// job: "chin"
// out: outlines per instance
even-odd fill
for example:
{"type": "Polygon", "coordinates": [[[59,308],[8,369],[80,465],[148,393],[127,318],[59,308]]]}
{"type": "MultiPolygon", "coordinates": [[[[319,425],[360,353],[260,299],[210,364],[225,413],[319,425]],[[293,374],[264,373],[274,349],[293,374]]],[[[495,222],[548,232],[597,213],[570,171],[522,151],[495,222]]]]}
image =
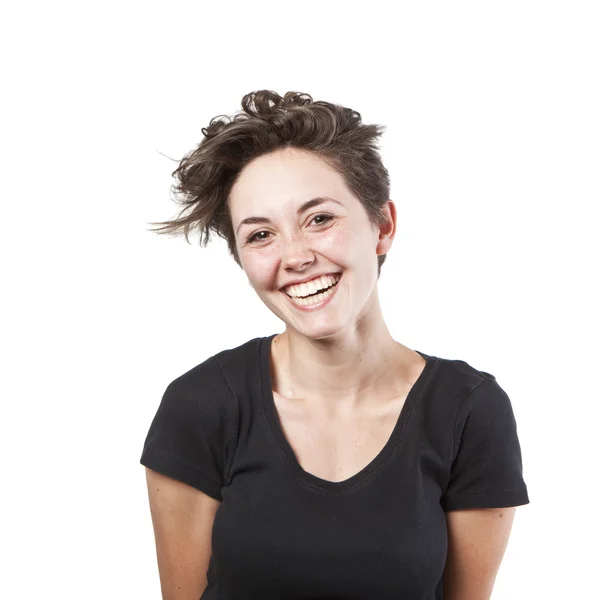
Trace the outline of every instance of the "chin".
{"type": "Polygon", "coordinates": [[[286,323],[286,328],[291,329],[309,339],[314,340],[326,339],[334,337],[342,332],[344,328],[341,324],[332,323],[330,319],[329,322],[319,323],[318,322],[298,324],[297,326],[291,323],[286,323]]]}

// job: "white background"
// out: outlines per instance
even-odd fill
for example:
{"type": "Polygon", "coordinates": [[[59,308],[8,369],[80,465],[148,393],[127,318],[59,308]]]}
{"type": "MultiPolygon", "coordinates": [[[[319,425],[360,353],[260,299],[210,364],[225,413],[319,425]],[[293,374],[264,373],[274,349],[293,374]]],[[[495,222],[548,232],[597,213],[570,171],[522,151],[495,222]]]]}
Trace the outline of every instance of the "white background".
{"type": "Polygon", "coordinates": [[[143,466],[138,463],[144,438],[167,383],[220,350],[284,329],[257,297],[219,238],[203,249],[196,241],[150,234],[148,223],[174,217],[177,209],[169,194],[176,162],[196,146],[211,117],[239,111],[242,95],[254,90],[299,91],[358,110],[366,121],[387,125],[381,148],[398,210],[399,230],[379,282],[383,313],[394,338],[410,347],[442,357],[459,358],[495,375],[511,398],[518,425],[531,504],[518,508],[509,545],[497,578],[493,600],[589,598],[597,591],[598,528],[598,221],[600,149],[600,22],[595,2],[564,1],[363,3],[320,2],[169,2],[24,2],[2,9],[0,39],[2,54],[1,134],[2,262],[2,534],[3,561],[0,596],[7,598],[160,599],[160,589],[143,466]]]}

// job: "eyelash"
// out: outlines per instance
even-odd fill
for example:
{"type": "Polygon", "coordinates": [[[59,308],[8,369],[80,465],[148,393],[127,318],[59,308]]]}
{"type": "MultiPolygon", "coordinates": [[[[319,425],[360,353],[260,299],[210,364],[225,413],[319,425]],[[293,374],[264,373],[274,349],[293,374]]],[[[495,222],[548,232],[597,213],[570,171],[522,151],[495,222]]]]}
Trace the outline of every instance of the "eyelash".
{"type": "MultiPolygon", "coordinates": [[[[260,242],[265,241],[269,238],[265,238],[257,239],[257,236],[264,233],[271,233],[263,230],[253,234],[247,239],[247,243],[252,244],[256,240],[260,242]]],[[[322,225],[331,221],[334,217],[330,215],[324,214],[318,214],[313,217],[313,220],[319,217],[324,217],[324,220],[317,224],[322,225]]]]}

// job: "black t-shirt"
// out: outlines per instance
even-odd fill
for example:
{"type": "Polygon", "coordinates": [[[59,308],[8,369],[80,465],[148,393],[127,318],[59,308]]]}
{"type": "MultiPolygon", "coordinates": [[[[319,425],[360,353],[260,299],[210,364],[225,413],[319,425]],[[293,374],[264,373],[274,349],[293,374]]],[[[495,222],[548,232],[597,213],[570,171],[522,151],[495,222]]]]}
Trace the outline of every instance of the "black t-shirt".
{"type": "Polygon", "coordinates": [[[221,501],[212,530],[212,553],[202,600],[243,600],[248,599],[443,600],[442,578],[447,552],[446,510],[519,506],[530,503],[522,473],[521,451],[511,402],[492,374],[477,370],[464,361],[436,357],[419,352],[428,362],[407,397],[390,438],[379,454],[357,474],[341,482],[326,481],[303,470],[283,433],[273,399],[270,370],[270,345],[275,334],[218,353],[174,380],[167,388],[146,437],[140,462],[149,468],[186,483],[221,501]]]}

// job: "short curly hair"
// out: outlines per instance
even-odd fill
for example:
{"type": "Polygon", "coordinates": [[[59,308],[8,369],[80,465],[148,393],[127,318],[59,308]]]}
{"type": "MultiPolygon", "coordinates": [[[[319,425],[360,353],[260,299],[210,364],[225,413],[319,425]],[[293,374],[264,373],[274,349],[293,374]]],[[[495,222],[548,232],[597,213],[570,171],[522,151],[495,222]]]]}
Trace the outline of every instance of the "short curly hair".
{"type": "MultiPolygon", "coordinates": [[[[178,181],[172,187],[175,202],[183,207],[175,219],[149,224],[161,226],[153,231],[160,234],[177,234],[182,230],[189,244],[189,230],[196,227],[200,233],[200,245],[205,246],[210,240],[211,231],[227,241],[229,252],[241,268],[241,264],[237,251],[234,231],[228,205],[228,200],[231,189],[244,167],[257,157],[285,148],[290,147],[312,152],[342,176],[347,186],[364,206],[372,224],[379,226],[387,219],[381,209],[389,198],[390,183],[389,174],[382,162],[376,140],[385,131],[385,126],[376,124],[363,124],[360,113],[342,106],[323,101],[314,101],[309,94],[289,91],[282,97],[274,91],[260,90],[245,95],[241,102],[243,111],[231,118],[225,115],[214,117],[206,128],[201,130],[204,137],[195,150],[186,155],[172,174],[178,181]]],[[[378,277],[387,256],[381,254],[378,258],[378,277]]]]}

